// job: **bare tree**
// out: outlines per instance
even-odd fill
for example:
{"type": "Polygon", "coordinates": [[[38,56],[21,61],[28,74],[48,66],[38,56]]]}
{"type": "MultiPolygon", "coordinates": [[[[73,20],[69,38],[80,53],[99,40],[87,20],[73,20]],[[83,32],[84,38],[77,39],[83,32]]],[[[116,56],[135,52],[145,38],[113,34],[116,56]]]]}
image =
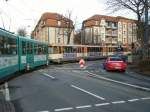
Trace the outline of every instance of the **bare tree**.
{"type": "Polygon", "coordinates": [[[27,34],[26,28],[22,27],[17,30],[17,34],[21,36],[26,36],[27,34]]]}
{"type": "Polygon", "coordinates": [[[127,9],[132,11],[137,14],[138,21],[141,21],[141,16],[143,15],[144,11],[144,7],[145,7],[143,3],[143,0],[107,0],[106,4],[108,5],[108,9],[111,9],[113,13],[114,12],[117,12],[115,11],[127,9]]]}
{"type": "MultiPolygon", "coordinates": [[[[62,26],[65,28],[66,28],[65,34],[67,35],[67,44],[71,43],[70,42],[71,35],[73,30],[74,30],[74,24],[72,20],[71,21],[72,15],[72,11],[68,10],[66,14],[65,15],[65,16],[62,15],[58,17],[58,20],[62,22],[62,26]]],[[[60,24],[60,26],[61,26],[61,25],[60,24]]]]}
{"type": "Polygon", "coordinates": [[[74,43],[77,44],[81,44],[81,30],[80,30],[76,31],[76,33],[74,39],[74,43]]]}

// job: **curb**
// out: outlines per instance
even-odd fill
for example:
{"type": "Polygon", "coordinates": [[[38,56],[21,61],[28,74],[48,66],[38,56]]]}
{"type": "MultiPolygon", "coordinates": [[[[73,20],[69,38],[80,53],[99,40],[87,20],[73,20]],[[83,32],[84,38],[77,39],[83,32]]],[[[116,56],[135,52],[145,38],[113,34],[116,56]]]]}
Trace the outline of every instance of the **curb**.
{"type": "MultiPolygon", "coordinates": [[[[129,64],[128,70],[132,71],[138,74],[143,75],[149,77],[150,77],[150,72],[148,73],[144,73],[140,71],[135,70],[134,71],[135,67],[132,68],[132,66],[131,68],[129,64]]],[[[138,69],[137,67],[136,69],[138,69]]]]}

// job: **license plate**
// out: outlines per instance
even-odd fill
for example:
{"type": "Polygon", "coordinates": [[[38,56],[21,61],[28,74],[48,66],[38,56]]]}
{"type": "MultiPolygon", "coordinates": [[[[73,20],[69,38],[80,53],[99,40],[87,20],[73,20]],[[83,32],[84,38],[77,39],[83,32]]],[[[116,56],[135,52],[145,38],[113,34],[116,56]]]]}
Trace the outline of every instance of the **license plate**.
{"type": "Polygon", "coordinates": [[[115,69],[120,69],[122,67],[115,67],[115,69]]]}

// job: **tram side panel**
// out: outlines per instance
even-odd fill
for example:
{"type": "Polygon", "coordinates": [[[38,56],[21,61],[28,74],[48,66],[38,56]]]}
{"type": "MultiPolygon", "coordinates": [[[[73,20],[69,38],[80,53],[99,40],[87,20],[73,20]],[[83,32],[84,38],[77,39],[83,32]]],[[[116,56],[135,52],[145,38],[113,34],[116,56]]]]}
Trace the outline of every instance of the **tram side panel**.
{"type": "Polygon", "coordinates": [[[62,49],[61,47],[51,46],[49,46],[48,49],[48,58],[50,62],[55,63],[61,63],[62,61],[63,56],[62,49]]]}
{"type": "Polygon", "coordinates": [[[23,70],[29,70],[35,68],[35,67],[48,64],[48,60],[47,45],[45,44],[43,44],[39,42],[29,39],[21,38],[20,36],[19,41],[19,46],[20,44],[19,51],[19,65],[20,71],[23,70]]]}
{"type": "Polygon", "coordinates": [[[9,75],[15,73],[17,70],[18,72],[18,56],[17,43],[18,45],[17,37],[12,34],[9,33],[1,29],[0,30],[0,79],[7,77],[9,77],[9,75]]]}
{"type": "Polygon", "coordinates": [[[38,43],[35,42],[33,46],[34,52],[33,51],[34,59],[34,67],[44,65],[48,65],[49,61],[48,63],[48,46],[46,44],[38,43]]]}

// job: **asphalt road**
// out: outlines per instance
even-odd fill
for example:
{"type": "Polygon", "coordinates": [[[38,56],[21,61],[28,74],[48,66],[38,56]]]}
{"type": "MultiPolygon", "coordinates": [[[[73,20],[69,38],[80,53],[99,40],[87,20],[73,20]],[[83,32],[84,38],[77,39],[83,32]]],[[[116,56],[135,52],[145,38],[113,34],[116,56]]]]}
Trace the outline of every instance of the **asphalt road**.
{"type": "Polygon", "coordinates": [[[101,61],[91,61],[86,63],[86,69],[80,69],[78,63],[72,63],[60,65],[51,65],[47,68],[41,69],[25,74],[14,79],[9,82],[10,97],[14,104],[17,112],[150,112],[150,77],[143,76],[128,70],[124,73],[118,72],[108,72],[104,70],[102,66],[101,61]]]}

